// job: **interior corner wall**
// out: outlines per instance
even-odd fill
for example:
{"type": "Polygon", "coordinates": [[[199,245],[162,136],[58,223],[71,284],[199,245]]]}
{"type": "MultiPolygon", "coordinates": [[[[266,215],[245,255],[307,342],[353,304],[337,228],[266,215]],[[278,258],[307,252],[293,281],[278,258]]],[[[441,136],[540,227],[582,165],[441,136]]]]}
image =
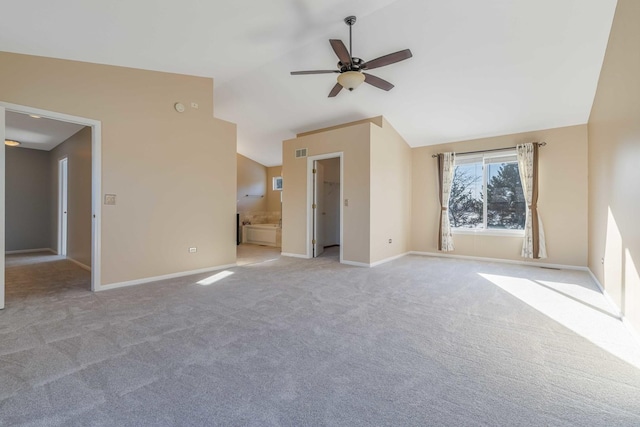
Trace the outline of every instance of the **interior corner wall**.
{"type": "Polygon", "coordinates": [[[370,264],[407,253],[410,249],[412,185],[412,150],[406,142],[387,121],[383,120],[382,127],[372,126],[371,139],[371,165],[370,176],[371,188],[370,235],[371,242],[370,249],[370,264]]]}
{"type": "Polygon", "coordinates": [[[640,228],[638,224],[640,209],[640,117],[640,27],[637,22],[640,15],[640,3],[636,0],[619,0],[617,6],[598,86],[588,125],[589,143],[589,267],[635,329],[640,331],[640,228]]]}
{"type": "Polygon", "coordinates": [[[237,153],[237,212],[252,212],[261,211],[263,212],[267,210],[267,168],[261,164],[237,153]]]}
{"type": "Polygon", "coordinates": [[[272,212],[281,212],[281,190],[273,190],[273,178],[275,177],[282,176],[282,166],[274,166],[272,167],[267,167],[267,179],[266,183],[267,193],[267,211],[272,212]]]}
{"type": "MultiPolygon", "coordinates": [[[[548,257],[535,262],[585,267],[587,263],[588,242],[587,129],[586,125],[573,126],[530,132],[417,148],[413,149],[412,245],[412,251],[437,253],[438,224],[440,209],[438,195],[437,161],[432,155],[441,152],[463,152],[508,147],[527,142],[544,141],[548,144],[539,150],[539,197],[538,208],[544,227],[548,257]]],[[[520,255],[524,238],[517,236],[490,236],[478,234],[453,234],[455,250],[449,254],[523,261],[520,255]]]]}
{"type": "Polygon", "coordinates": [[[311,134],[283,142],[283,195],[282,252],[308,257],[307,239],[309,235],[307,231],[308,205],[309,198],[307,183],[308,172],[307,165],[307,158],[295,158],[295,149],[307,148],[309,157],[323,154],[343,152],[343,197],[348,200],[348,206],[343,206],[343,239],[342,244],[343,260],[369,264],[370,260],[369,246],[370,240],[370,144],[371,126],[376,126],[367,121],[359,124],[311,134]]]}
{"type": "Polygon", "coordinates": [[[50,186],[50,175],[49,152],[47,151],[17,147],[6,147],[6,166],[5,170],[6,200],[6,251],[28,250],[56,248],[50,244],[51,226],[50,221],[51,199],[49,190],[50,186]]]}
{"type": "Polygon", "coordinates": [[[213,117],[213,79],[1,52],[0,53],[0,101],[98,120],[102,123],[102,194],[96,196],[102,201],[105,193],[117,195],[117,205],[101,206],[101,286],[232,264],[236,261],[235,228],[236,194],[236,125],[213,117]],[[177,101],[189,106],[191,102],[199,103],[199,109],[188,108],[183,114],[173,108],[177,101]],[[197,253],[189,253],[188,247],[197,247],[197,253]]]}
{"type": "Polygon", "coordinates": [[[67,234],[67,257],[72,259],[86,266],[91,267],[91,244],[92,208],[91,204],[92,188],[92,164],[91,127],[85,127],[49,152],[50,171],[49,182],[51,206],[50,215],[50,226],[51,232],[50,245],[55,251],[58,246],[58,210],[59,160],[65,157],[68,159],[67,234]]]}

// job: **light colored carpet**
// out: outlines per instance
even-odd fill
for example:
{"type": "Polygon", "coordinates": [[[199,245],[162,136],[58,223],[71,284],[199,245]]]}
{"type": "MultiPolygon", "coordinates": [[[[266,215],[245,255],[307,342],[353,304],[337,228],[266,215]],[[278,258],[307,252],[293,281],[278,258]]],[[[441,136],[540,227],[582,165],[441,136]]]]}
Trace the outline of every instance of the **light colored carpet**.
{"type": "Polygon", "coordinates": [[[308,260],[279,257],[271,248],[239,247],[241,266],[230,270],[97,293],[89,293],[89,274],[70,262],[47,256],[16,257],[7,262],[7,308],[0,312],[0,425],[131,426],[201,425],[297,426],[314,425],[379,426],[428,425],[548,425],[611,426],[640,425],[640,376],[638,350],[585,272],[551,270],[504,264],[410,256],[370,269],[339,265],[335,248],[320,259],[308,260]]]}

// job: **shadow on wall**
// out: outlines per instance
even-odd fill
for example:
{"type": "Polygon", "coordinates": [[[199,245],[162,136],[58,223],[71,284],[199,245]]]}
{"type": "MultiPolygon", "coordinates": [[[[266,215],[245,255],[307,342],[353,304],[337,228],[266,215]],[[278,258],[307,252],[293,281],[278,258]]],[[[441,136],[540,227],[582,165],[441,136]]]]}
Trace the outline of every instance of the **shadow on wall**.
{"type": "MultiPolygon", "coordinates": [[[[607,215],[607,221],[605,241],[605,252],[601,261],[603,264],[603,273],[605,289],[614,288],[614,301],[619,304],[623,315],[629,316],[632,323],[637,324],[631,316],[638,316],[637,313],[640,306],[640,275],[638,272],[632,251],[623,239],[620,229],[610,206],[609,205],[607,215]]],[[[630,232],[623,235],[627,236],[634,234],[630,232]]]]}

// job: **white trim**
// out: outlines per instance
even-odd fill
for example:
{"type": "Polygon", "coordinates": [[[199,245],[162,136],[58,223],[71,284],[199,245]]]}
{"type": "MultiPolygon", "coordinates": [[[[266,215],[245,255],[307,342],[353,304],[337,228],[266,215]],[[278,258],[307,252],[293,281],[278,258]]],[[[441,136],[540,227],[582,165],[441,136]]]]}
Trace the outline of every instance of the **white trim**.
{"type": "Polygon", "coordinates": [[[374,262],[369,264],[370,267],[374,267],[391,261],[401,258],[409,254],[409,252],[405,252],[405,253],[400,254],[390,257],[374,262]]]}
{"type": "Polygon", "coordinates": [[[615,304],[613,300],[600,282],[590,268],[587,268],[586,271],[588,272],[592,279],[603,294],[609,304],[615,311],[617,316],[621,318],[624,316],[620,308],[615,304]]]}
{"type": "Polygon", "coordinates": [[[101,285],[101,198],[102,186],[101,182],[102,178],[101,157],[102,153],[101,148],[101,121],[72,115],[15,104],[0,101],[0,106],[8,111],[38,115],[42,117],[78,124],[91,127],[92,151],[91,150],[92,162],[92,233],[92,243],[91,264],[93,267],[91,271],[91,290],[96,291],[100,289],[101,285]]]}
{"type": "Polygon", "coordinates": [[[452,226],[451,230],[453,235],[465,235],[488,236],[499,236],[519,238],[523,239],[524,235],[524,230],[516,229],[483,229],[470,229],[458,227],[459,228],[453,228],[452,226]]]}
{"type": "Polygon", "coordinates": [[[369,268],[371,265],[367,263],[358,262],[352,261],[345,260],[341,261],[342,264],[354,266],[361,267],[369,268]]]}
{"type": "Polygon", "coordinates": [[[413,255],[430,256],[435,257],[450,258],[471,260],[502,263],[522,265],[541,267],[585,271],[589,269],[585,266],[579,266],[559,264],[542,263],[527,261],[513,260],[497,258],[482,257],[451,254],[445,254],[430,252],[411,251],[407,254],[413,255]]]}
{"type": "Polygon", "coordinates": [[[54,249],[50,248],[37,248],[35,249],[15,250],[5,251],[5,255],[18,254],[36,253],[39,252],[50,252],[54,254],[58,254],[57,253],[54,249]]]}
{"type": "Polygon", "coordinates": [[[291,253],[281,252],[281,256],[291,257],[296,258],[307,259],[311,258],[308,255],[304,254],[299,254],[291,253]]]}
{"type": "Polygon", "coordinates": [[[223,265],[200,269],[169,274],[121,282],[114,283],[106,285],[103,285],[95,291],[102,291],[137,285],[142,284],[166,280],[176,278],[193,275],[230,268],[237,267],[236,263],[223,265]]]}
{"type": "Polygon", "coordinates": [[[307,157],[307,200],[306,215],[307,219],[306,240],[306,258],[312,258],[313,251],[312,244],[312,237],[313,232],[312,221],[313,211],[311,208],[313,201],[313,175],[312,170],[314,161],[336,158],[340,158],[340,253],[339,257],[340,263],[344,263],[343,250],[345,245],[344,238],[344,154],[343,152],[334,152],[332,153],[320,154],[307,157]]]}
{"type": "Polygon", "coordinates": [[[342,261],[342,264],[355,266],[359,267],[372,268],[391,261],[401,258],[409,254],[409,251],[401,254],[390,257],[371,263],[366,263],[351,261],[346,260],[342,261]]]}
{"type": "Polygon", "coordinates": [[[57,241],[57,253],[63,256],[67,256],[68,238],[68,186],[68,156],[64,155],[58,159],[58,187],[57,214],[58,220],[57,241]]]}
{"type": "Polygon", "coordinates": [[[70,261],[75,264],[79,266],[81,268],[88,271],[91,271],[91,267],[76,260],[72,258],[68,257],[66,257],[66,260],[70,261]]]}
{"type": "MultiPolygon", "coordinates": [[[[0,249],[3,253],[6,249],[6,243],[5,216],[6,212],[5,199],[6,173],[5,159],[6,153],[6,147],[4,144],[0,149],[0,234],[3,238],[0,238],[0,249]]],[[[0,256],[0,309],[5,309],[5,258],[0,256]]],[[[5,120],[6,116],[4,107],[0,103],[0,139],[4,139],[6,125],[5,120]]]]}

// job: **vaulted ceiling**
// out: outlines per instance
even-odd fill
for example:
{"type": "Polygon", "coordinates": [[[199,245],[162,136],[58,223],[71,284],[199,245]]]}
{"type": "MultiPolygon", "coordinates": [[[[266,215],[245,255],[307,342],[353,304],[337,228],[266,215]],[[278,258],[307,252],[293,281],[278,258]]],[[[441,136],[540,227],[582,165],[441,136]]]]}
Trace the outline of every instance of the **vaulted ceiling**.
{"type": "Polygon", "coordinates": [[[238,152],[268,166],[281,164],[281,142],[297,133],[378,115],[385,115],[412,147],[488,136],[586,123],[591,109],[617,0],[278,0],[212,1],[186,0],[175,2],[153,0],[89,2],[78,0],[33,0],[4,4],[0,16],[0,48],[5,51],[211,77],[215,79],[215,116],[238,124],[238,152]],[[412,59],[371,71],[396,85],[389,93],[364,84],[352,92],[343,91],[335,98],[326,97],[335,83],[335,74],[290,76],[290,70],[333,69],[338,61],[327,40],[338,37],[348,43],[348,28],[342,20],[350,14],[359,18],[353,29],[353,54],[366,60],[409,47],[413,51],[412,59]]]}

